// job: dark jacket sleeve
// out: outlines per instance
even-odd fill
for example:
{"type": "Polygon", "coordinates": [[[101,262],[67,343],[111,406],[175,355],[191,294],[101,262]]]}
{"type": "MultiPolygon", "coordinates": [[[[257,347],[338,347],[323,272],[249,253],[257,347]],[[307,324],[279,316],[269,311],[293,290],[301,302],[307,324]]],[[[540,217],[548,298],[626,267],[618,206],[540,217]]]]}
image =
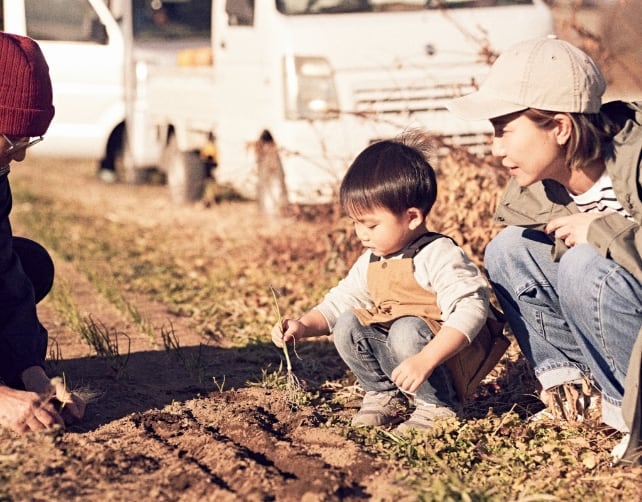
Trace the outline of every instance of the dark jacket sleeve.
{"type": "Polygon", "coordinates": [[[13,250],[11,229],[9,218],[12,201],[7,175],[0,177],[0,380],[9,385],[19,385],[21,372],[31,366],[43,366],[46,353],[47,333],[37,318],[33,286],[23,270],[20,261],[13,250]]]}

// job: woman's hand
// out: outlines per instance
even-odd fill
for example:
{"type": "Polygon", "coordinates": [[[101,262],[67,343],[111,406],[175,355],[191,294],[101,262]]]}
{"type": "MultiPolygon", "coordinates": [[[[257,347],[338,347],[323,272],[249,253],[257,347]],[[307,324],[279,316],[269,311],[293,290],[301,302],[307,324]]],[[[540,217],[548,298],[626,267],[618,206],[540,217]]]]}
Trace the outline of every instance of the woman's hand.
{"type": "Polygon", "coordinates": [[[578,213],[571,215],[565,216],[553,219],[548,224],[545,229],[546,233],[550,234],[554,234],[556,238],[561,239],[568,247],[572,247],[576,245],[587,243],[588,229],[593,221],[604,215],[597,213],[578,213]]]}
{"type": "Polygon", "coordinates": [[[0,425],[8,428],[13,431],[21,434],[30,431],[46,430],[57,426],[64,427],[64,420],[57,411],[54,405],[48,397],[35,392],[25,391],[13,389],[5,386],[0,386],[0,425]]]}

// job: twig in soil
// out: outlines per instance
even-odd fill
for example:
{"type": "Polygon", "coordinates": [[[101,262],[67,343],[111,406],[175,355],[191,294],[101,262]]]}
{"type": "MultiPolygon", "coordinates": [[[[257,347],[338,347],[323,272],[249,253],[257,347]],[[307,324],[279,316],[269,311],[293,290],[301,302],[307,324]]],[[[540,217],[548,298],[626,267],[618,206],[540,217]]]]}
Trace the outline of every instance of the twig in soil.
{"type": "MultiPolygon", "coordinates": [[[[286,396],[291,404],[297,405],[304,401],[305,396],[303,386],[293,370],[291,360],[287,343],[283,342],[282,348],[286,362],[286,396]]],[[[277,293],[274,287],[270,286],[275,305],[278,323],[283,333],[283,322],[278,303],[277,293]]],[[[294,353],[298,356],[294,347],[294,341],[293,346],[294,353]]]]}

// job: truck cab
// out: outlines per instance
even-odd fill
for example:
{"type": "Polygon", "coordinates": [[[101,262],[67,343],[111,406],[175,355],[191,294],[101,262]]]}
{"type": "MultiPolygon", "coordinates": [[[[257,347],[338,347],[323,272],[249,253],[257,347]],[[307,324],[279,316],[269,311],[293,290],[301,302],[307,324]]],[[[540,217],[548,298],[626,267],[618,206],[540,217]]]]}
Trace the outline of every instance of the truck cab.
{"type": "Polygon", "coordinates": [[[212,89],[201,105],[201,129],[209,116],[210,134],[216,138],[218,155],[217,180],[234,185],[249,196],[255,196],[266,182],[262,172],[282,169],[289,202],[305,203],[331,200],[349,163],[369,143],[398,135],[407,129],[421,128],[443,145],[476,146],[488,141],[489,123],[472,123],[460,120],[445,109],[448,100],[471,91],[482,81],[496,55],[517,41],[553,33],[553,18],[549,7],[541,0],[213,0],[212,89]],[[248,146],[264,139],[274,144],[278,157],[266,157],[248,146]]]}

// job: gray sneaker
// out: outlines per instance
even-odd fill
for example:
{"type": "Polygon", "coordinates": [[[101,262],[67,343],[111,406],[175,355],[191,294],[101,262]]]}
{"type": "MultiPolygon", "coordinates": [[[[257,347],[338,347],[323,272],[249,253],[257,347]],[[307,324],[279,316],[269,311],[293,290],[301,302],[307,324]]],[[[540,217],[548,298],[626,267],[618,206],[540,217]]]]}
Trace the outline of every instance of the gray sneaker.
{"type": "Polygon", "coordinates": [[[440,406],[430,403],[425,402],[420,400],[416,400],[416,407],[408,420],[402,423],[397,427],[396,431],[400,433],[406,433],[412,429],[419,430],[424,430],[433,428],[435,420],[452,417],[456,417],[457,413],[453,410],[447,407],[440,406]]]}
{"type": "Polygon", "coordinates": [[[361,408],[353,418],[351,424],[353,427],[374,426],[379,426],[397,423],[402,420],[401,413],[405,410],[407,402],[402,396],[397,393],[391,394],[372,391],[368,391],[364,396],[361,408]]]}

